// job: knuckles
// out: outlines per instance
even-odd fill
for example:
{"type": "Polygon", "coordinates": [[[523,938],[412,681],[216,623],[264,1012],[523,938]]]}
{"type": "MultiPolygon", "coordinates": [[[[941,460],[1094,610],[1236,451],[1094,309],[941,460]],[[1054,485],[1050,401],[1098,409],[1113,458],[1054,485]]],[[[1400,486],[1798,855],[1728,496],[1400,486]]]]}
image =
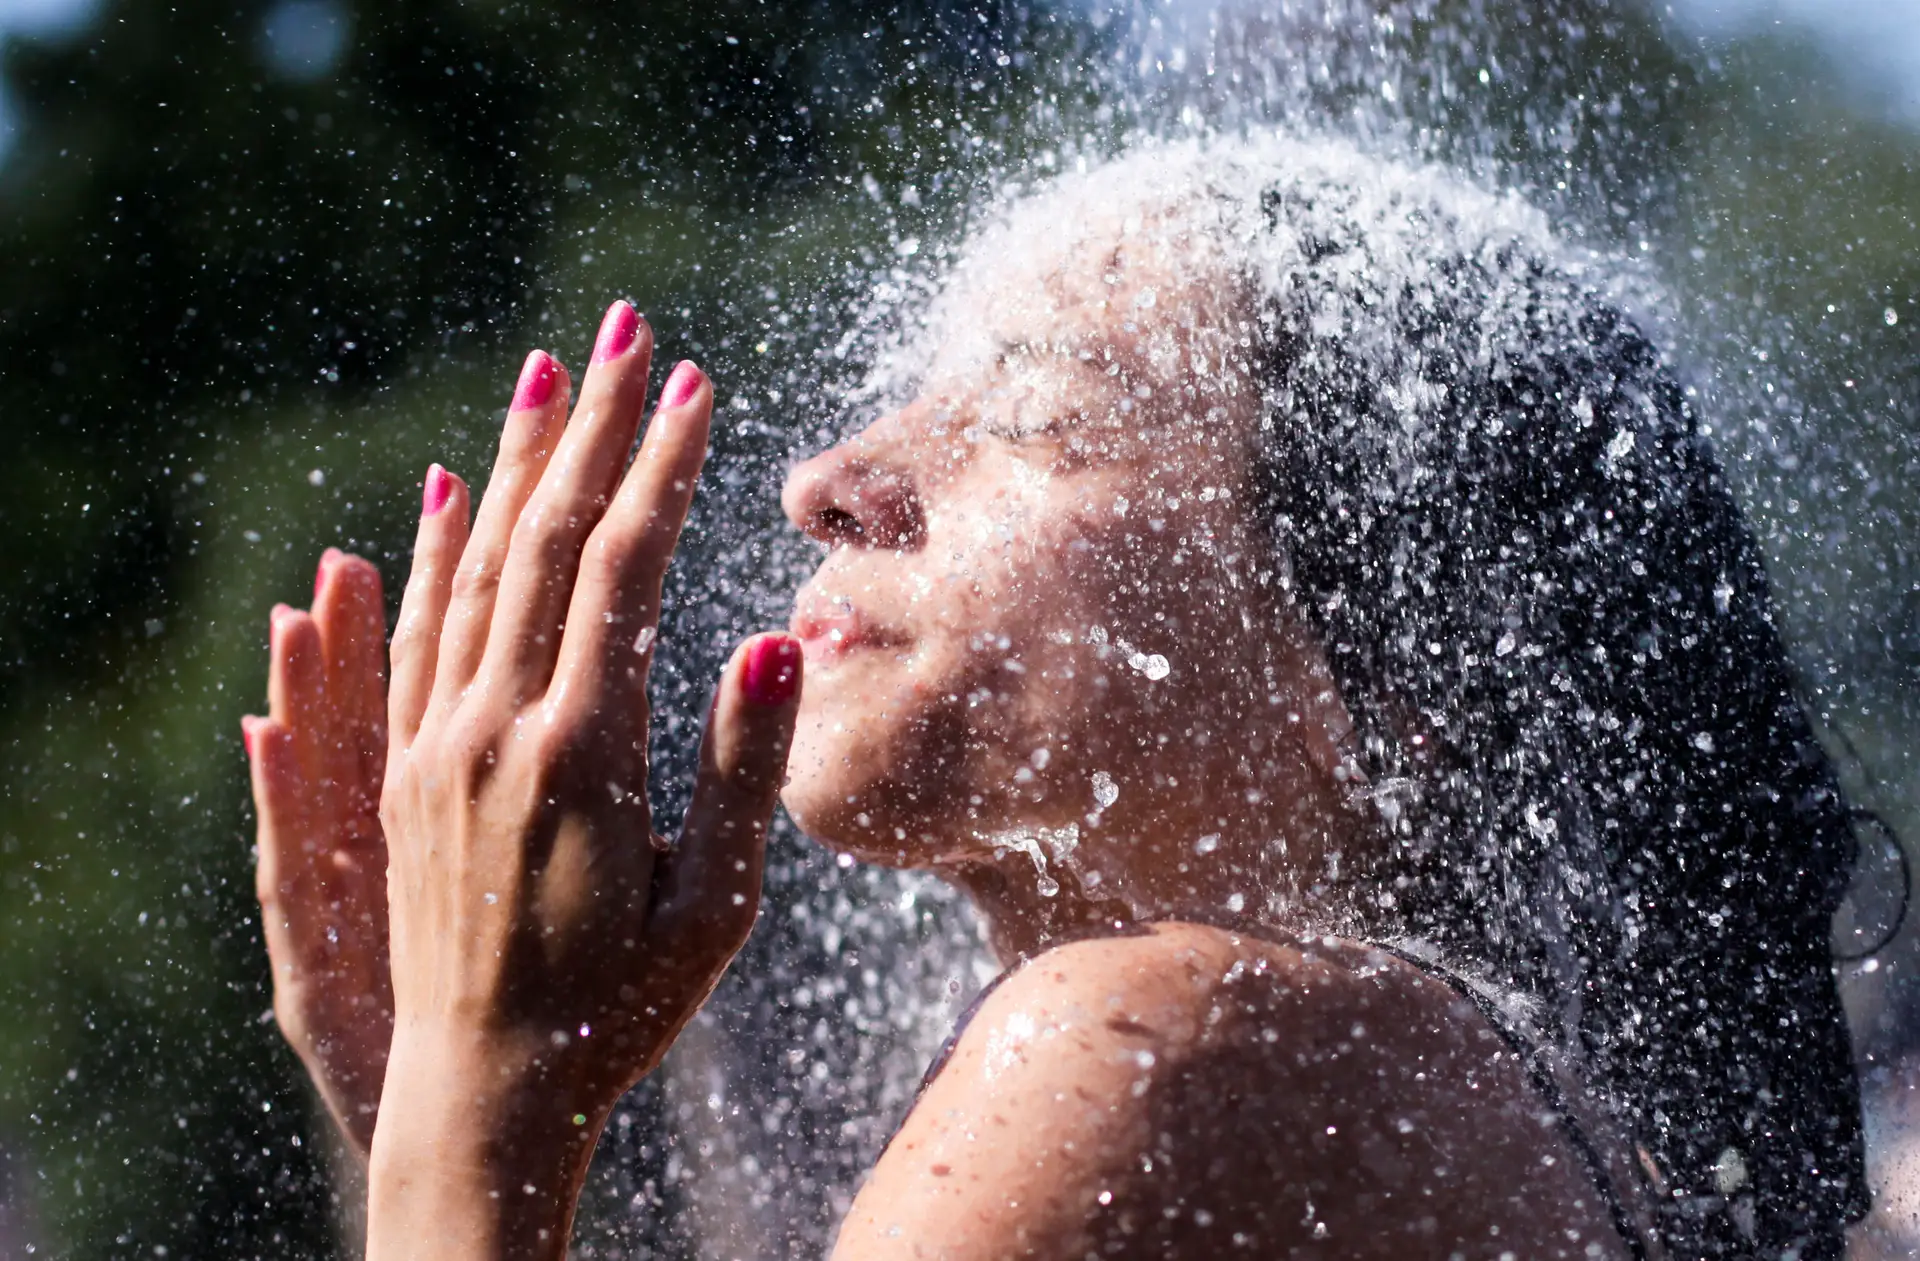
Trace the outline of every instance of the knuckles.
{"type": "Polygon", "coordinates": [[[387,769],[379,816],[389,838],[402,835],[408,811],[421,804],[434,814],[467,808],[499,781],[514,783],[513,794],[525,800],[552,802],[594,814],[606,814],[609,784],[621,787],[610,803],[617,808],[646,801],[647,766],[644,734],[635,734],[632,715],[613,713],[600,696],[583,694],[518,706],[508,705],[478,689],[443,715],[431,715],[421,726],[411,746],[387,769]]]}
{"type": "Polygon", "coordinates": [[[633,559],[635,548],[631,532],[618,528],[608,528],[613,519],[609,517],[596,527],[583,550],[580,565],[580,582],[613,588],[620,586],[633,559]]]}
{"type": "Polygon", "coordinates": [[[488,555],[458,566],[454,573],[451,584],[452,607],[466,606],[490,597],[500,585],[502,565],[498,557],[488,555]]]}
{"type": "Polygon", "coordinates": [[[540,558],[543,571],[551,572],[556,569],[578,528],[576,516],[566,510],[566,506],[537,495],[534,501],[528,504],[510,532],[509,554],[531,554],[540,558]]]}

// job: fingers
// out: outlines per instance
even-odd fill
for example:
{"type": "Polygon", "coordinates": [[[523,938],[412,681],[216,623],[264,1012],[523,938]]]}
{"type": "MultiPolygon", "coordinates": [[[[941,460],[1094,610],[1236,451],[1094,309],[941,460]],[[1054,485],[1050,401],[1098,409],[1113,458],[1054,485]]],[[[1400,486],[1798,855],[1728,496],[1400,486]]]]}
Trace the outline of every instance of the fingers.
{"type": "Polygon", "coordinates": [[[300,771],[292,733],[278,720],[251,716],[241,719],[248,752],[257,824],[256,891],[262,910],[262,920],[271,961],[277,979],[283,970],[298,963],[297,943],[283,903],[291,873],[308,860],[297,839],[307,831],[298,813],[300,771]]]}
{"type": "Polygon", "coordinates": [[[656,884],[655,914],[649,930],[655,950],[674,958],[691,981],[710,986],[750,933],[758,908],[767,827],[782,784],[800,696],[802,661],[800,646],[790,635],[758,635],[740,647],[723,673],[703,743],[694,793],[679,843],[661,859],[656,884]]]}
{"type": "Polygon", "coordinates": [[[578,403],[553,458],[514,527],[483,667],[491,681],[523,699],[546,690],[559,649],[563,616],[569,604],[583,544],[601,518],[622,476],[641,417],[652,347],[652,332],[628,303],[616,301],[606,315],[578,403]]]}
{"type": "MultiPolygon", "coordinates": [[[[345,813],[349,820],[369,820],[373,803],[377,803],[386,750],[386,661],[384,596],[379,570],[365,559],[328,548],[318,568],[313,616],[320,638],[333,725],[329,760],[334,781],[358,795],[345,813]]],[[[355,832],[339,839],[349,843],[376,839],[355,832]]]]}
{"type": "Polygon", "coordinates": [[[430,466],[423,486],[422,513],[417,529],[412,571],[403,598],[392,646],[393,680],[387,709],[394,751],[410,748],[430,700],[441,660],[443,632],[464,553],[470,550],[468,530],[469,492],[464,482],[436,463],[430,466]]]}
{"type": "Polygon", "coordinates": [[[331,715],[326,693],[326,672],[324,651],[317,626],[309,614],[278,604],[270,616],[269,714],[273,721],[287,730],[292,738],[295,762],[305,782],[319,786],[331,777],[326,750],[330,742],[331,715]]]}
{"type": "Polygon", "coordinates": [[[472,682],[484,654],[513,530],[552,458],[565,426],[570,383],[565,368],[543,350],[534,350],[526,361],[509,409],[494,467],[453,581],[433,682],[443,694],[458,695],[472,682]]]}
{"type": "Polygon", "coordinates": [[[659,616],[662,579],[678,540],[706,454],[713,395],[708,379],[692,362],[681,362],[670,377],[637,457],[626,473],[616,497],[586,542],[567,615],[560,659],[553,673],[553,694],[567,694],[587,705],[621,710],[645,704],[646,675],[659,616]]]}

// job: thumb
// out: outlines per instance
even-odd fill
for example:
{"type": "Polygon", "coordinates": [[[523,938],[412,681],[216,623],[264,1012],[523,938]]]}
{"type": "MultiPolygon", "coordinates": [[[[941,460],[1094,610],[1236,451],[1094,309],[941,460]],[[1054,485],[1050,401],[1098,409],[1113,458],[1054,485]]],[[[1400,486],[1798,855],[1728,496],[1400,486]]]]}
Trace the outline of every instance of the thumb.
{"type": "Polygon", "coordinates": [[[799,643],[787,634],[760,634],[741,645],[723,671],[701,749],[700,767],[679,842],[663,857],[656,871],[653,926],[657,949],[679,961],[690,977],[710,986],[745,941],[757,917],[767,827],[781,789],[800,696],[803,662],[799,643]]]}

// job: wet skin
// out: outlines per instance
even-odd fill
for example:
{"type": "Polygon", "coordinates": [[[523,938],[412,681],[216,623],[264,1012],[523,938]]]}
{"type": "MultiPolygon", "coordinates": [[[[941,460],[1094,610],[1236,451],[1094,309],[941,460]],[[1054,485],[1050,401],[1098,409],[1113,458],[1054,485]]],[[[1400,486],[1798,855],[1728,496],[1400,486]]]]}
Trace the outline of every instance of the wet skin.
{"type": "Polygon", "coordinates": [[[793,470],[782,499],[792,520],[827,549],[785,636],[749,640],[722,677],[691,815],[676,846],[660,848],[644,802],[646,628],[703,453],[713,391],[696,369],[682,369],[630,469],[622,464],[640,420],[651,334],[617,304],[570,421],[565,381],[517,397],[486,498],[470,530],[465,486],[435,472],[395,644],[385,731],[378,715],[377,576],[365,562],[330,554],[314,613],[275,612],[272,715],[248,725],[261,827],[261,891],[281,1024],[349,1134],[370,1145],[369,1256],[560,1257],[593,1142],[618,1096],[656,1064],[751,928],[774,785],[808,833],[863,858],[935,869],[971,892],[1012,975],[986,1002],[854,1202],[835,1257],[1178,1256],[1614,1256],[1624,1252],[1580,1163],[1500,1039],[1471,1004],[1409,965],[1349,943],[1298,949],[1272,930],[1275,900],[1365,878],[1371,836],[1339,783],[1345,718],[1318,647],[1285,609],[1250,505],[1254,396],[1236,359],[1234,291],[1181,265],[1195,249],[1177,230],[1094,221],[958,288],[959,325],[912,404],[793,470]],[[1014,834],[1074,828],[1073,848],[1049,860],[1050,894],[1014,834]],[[376,981],[391,932],[391,1007],[376,981]],[[370,879],[385,841],[389,888],[370,879]]]}

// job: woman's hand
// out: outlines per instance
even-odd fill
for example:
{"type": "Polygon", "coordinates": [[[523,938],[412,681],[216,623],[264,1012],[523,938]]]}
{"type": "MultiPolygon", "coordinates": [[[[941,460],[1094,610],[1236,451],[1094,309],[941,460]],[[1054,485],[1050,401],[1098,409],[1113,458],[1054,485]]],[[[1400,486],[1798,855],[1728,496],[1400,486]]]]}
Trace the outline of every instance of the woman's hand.
{"type": "Polygon", "coordinates": [[[388,959],[386,854],[378,813],[386,748],[385,617],[380,576],[372,563],[330,549],[319,563],[312,614],[279,606],[270,625],[270,716],[243,719],[257,818],[257,888],[273,976],[275,1017],[337,1122],[363,1158],[370,1149],[391,1039],[393,1006],[388,959]]]}
{"type": "Polygon", "coordinates": [[[396,1028],[373,1158],[368,1255],[564,1255],[573,1199],[601,1124],[618,1097],[656,1064],[747,937],[757,912],[765,827],[778,793],[799,692],[799,646],[783,634],[750,639],[726,667],[713,705],[690,809],[677,845],[659,838],[648,809],[648,678],[663,577],[704,460],[712,387],[690,362],[677,367],[630,466],[646,385],[652,333],[624,302],[610,309],[570,422],[566,372],[542,351],[530,356],[507,418],[493,477],[470,532],[466,486],[436,465],[429,473],[413,568],[392,647],[391,744],[381,815],[388,840],[396,1028]]]}

